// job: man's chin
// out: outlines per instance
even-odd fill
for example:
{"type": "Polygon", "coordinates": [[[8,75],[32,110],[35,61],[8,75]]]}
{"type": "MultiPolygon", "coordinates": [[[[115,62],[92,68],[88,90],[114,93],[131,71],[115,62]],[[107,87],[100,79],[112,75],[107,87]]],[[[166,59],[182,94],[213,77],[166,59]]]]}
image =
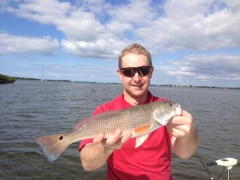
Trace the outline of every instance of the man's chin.
{"type": "Polygon", "coordinates": [[[137,98],[141,97],[141,96],[145,95],[145,90],[141,89],[134,89],[136,90],[132,91],[132,95],[137,98]]]}

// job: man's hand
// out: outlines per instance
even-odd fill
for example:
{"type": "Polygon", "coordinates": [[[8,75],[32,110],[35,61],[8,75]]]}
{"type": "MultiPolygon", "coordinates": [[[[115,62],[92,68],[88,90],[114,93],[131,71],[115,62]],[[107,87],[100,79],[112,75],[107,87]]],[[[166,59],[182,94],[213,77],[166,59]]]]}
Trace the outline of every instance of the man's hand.
{"type": "Polygon", "coordinates": [[[173,136],[171,140],[171,141],[175,154],[176,155],[181,158],[186,159],[188,158],[194,153],[198,146],[198,135],[195,121],[193,119],[191,114],[186,111],[183,110],[181,116],[177,116],[171,119],[167,125],[167,127],[169,131],[172,135],[173,136]]]}
{"type": "Polygon", "coordinates": [[[125,143],[131,138],[132,134],[130,133],[123,134],[123,131],[120,129],[118,129],[109,137],[107,139],[103,133],[96,135],[94,139],[93,138],[93,143],[101,143],[104,148],[110,150],[114,151],[115,150],[120,149],[124,143],[125,143]]]}
{"type": "Polygon", "coordinates": [[[115,150],[120,149],[123,145],[125,143],[131,138],[132,134],[130,133],[125,133],[125,135],[121,129],[117,129],[111,136],[107,137],[102,133],[95,136],[95,137],[92,144],[88,144],[81,150],[80,155],[81,160],[83,168],[87,171],[91,171],[99,168],[105,164],[108,158],[113,152],[115,150]]]}
{"type": "Polygon", "coordinates": [[[181,116],[177,116],[171,119],[167,125],[167,127],[169,131],[174,137],[178,138],[182,138],[190,136],[191,134],[192,129],[195,129],[195,123],[192,118],[192,115],[186,111],[183,110],[181,116]]]}

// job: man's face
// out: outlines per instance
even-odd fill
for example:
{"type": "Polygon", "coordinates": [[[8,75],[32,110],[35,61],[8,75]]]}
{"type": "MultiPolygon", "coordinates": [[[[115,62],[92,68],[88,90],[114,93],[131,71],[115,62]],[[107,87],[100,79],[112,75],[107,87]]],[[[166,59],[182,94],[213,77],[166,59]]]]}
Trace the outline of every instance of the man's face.
{"type": "MultiPolygon", "coordinates": [[[[153,71],[153,66],[150,71],[147,75],[143,76],[137,72],[131,77],[128,77],[124,75],[121,71],[118,71],[118,74],[122,82],[124,87],[124,91],[125,95],[130,96],[130,97],[135,99],[135,98],[139,99],[140,98],[146,98],[146,96],[152,75],[153,71]]],[[[150,64],[148,58],[145,56],[140,54],[128,53],[130,54],[126,54],[122,59],[122,68],[134,67],[145,66],[150,66],[150,64]]]]}

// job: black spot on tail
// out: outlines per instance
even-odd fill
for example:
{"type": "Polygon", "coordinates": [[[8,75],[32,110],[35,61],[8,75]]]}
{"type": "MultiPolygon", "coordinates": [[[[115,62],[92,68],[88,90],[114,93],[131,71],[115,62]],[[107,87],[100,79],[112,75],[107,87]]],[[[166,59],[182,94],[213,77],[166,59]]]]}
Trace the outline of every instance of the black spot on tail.
{"type": "Polygon", "coordinates": [[[63,136],[61,136],[60,135],[59,140],[63,140],[63,136]]]}

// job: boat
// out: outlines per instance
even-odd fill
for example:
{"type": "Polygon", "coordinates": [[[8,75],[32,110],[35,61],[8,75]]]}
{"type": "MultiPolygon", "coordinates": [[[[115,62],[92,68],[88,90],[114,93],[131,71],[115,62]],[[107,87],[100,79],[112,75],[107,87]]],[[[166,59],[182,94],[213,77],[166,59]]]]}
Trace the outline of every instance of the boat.
{"type": "MultiPolygon", "coordinates": [[[[231,170],[233,166],[237,165],[238,161],[237,159],[229,157],[227,158],[223,158],[218,160],[210,161],[205,165],[205,164],[202,160],[198,153],[197,152],[196,150],[195,152],[196,154],[203,166],[207,172],[209,176],[210,180],[214,180],[215,179],[212,175],[209,169],[207,168],[210,166],[216,166],[214,165],[223,166],[227,171],[227,180],[230,180],[230,170],[231,170]]],[[[220,176],[216,179],[219,179],[221,175],[220,173],[220,176]]]]}

